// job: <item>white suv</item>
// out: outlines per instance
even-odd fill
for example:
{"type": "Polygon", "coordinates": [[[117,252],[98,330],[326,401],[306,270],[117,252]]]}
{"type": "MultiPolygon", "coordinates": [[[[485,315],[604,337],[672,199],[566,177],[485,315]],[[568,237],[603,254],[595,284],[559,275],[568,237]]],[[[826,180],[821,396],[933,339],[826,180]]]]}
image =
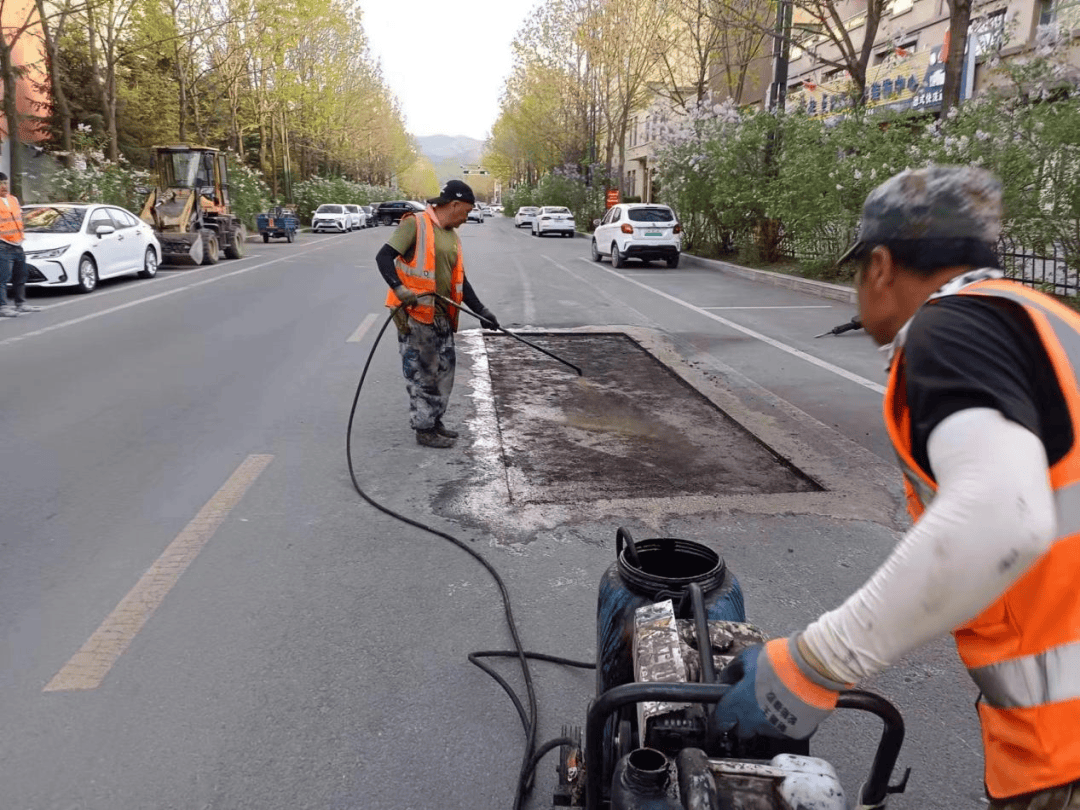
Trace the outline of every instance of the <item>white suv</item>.
{"type": "Polygon", "coordinates": [[[592,240],[591,253],[592,259],[599,262],[604,255],[610,255],[612,265],[617,268],[625,266],[626,259],[631,258],[639,259],[647,263],[652,260],[664,259],[670,269],[678,266],[681,252],[681,227],[672,209],[664,205],[644,203],[621,203],[612,207],[598,223],[592,240]]]}
{"type": "Polygon", "coordinates": [[[543,236],[547,233],[557,233],[564,236],[574,237],[576,227],[573,214],[568,208],[560,206],[545,206],[540,208],[532,223],[532,235],[537,236],[543,236]]]}
{"type": "Polygon", "coordinates": [[[314,213],[312,221],[312,232],[319,232],[326,230],[344,233],[350,231],[350,215],[344,205],[334,204],[321,204],[314,213]]]}

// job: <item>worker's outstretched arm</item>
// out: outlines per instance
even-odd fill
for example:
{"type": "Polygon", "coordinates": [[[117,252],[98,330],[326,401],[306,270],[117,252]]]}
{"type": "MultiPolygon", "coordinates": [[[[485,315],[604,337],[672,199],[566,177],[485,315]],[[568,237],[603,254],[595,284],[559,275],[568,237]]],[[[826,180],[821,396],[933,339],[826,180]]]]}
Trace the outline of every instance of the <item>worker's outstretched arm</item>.
{"type": "Polygon", "coordinates": [[[935,427],[928,438],[927,453],[938,487],[935,498],[872,578],[840,607],[821,616],[799,637],[799,647],[810,664],[834,681],[855,683],[898,661],[905,653],[966,623],[994,601],[1048,549],[1055,536],[1055,512],[1044,445],[1038,437],[992,408],[969,408],[952,414],[935,427]]]}

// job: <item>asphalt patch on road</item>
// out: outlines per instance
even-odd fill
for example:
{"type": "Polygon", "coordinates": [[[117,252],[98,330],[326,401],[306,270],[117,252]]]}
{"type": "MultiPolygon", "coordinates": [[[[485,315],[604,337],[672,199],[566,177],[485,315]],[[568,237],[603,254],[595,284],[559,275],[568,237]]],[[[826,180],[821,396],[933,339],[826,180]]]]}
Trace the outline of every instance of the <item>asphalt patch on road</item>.
{"type": "Polygon", "coordinates": [[[585,376],[579,378],[572,370],[506,335],[484,335],[488,364],[511,500],[518,503],[551,503],[605,499],[819,492],[822,488],[771,449],[625,334],[531,334],[528,340],[582,368],[585,376]]]}

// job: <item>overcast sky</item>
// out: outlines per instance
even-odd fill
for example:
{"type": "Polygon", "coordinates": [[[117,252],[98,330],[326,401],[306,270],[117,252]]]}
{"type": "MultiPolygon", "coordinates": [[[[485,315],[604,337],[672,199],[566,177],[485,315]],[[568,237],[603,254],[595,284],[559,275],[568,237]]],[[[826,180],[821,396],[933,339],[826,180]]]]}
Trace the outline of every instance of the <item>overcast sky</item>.
{"type": "Polygon", "coordinates": [[[486,139],[498,114],[499,99],[512,65],[511,42],[538,0],[360,0],[364,26],[373,56],[380,59],[387,83],[401,104],[409,133],[418,136],[441,134],[486,139]]]}

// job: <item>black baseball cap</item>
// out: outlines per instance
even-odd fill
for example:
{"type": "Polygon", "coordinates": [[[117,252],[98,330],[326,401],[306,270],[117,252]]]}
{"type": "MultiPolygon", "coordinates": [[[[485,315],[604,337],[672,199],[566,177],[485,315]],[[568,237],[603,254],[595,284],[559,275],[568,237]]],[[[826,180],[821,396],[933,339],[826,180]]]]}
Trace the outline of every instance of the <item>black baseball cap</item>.
{"type": "Polygon", "coordinates": [[[470,186],[460,180],[450,180],[443,187],[438,197],[428,199],[427,202],[432,205],[439,205],[446,204],[455,200],[463,201],[475,206],[475,196],[473,191],[470,186]]]}

